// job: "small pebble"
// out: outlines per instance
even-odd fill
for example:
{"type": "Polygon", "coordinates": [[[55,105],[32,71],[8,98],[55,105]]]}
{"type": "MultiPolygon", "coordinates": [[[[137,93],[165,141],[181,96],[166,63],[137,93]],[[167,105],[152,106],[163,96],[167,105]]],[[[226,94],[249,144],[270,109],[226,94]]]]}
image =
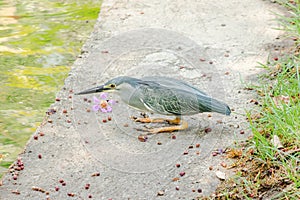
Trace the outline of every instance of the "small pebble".
{"type": "Polygon", "coordinates": [[[55,191],[59,191],[59,187],[55,187],[55,191]]]}
{"type": "Polygon", "coordinates": [[[87,101],[88,99],[86,97],[82,100],[87,101]]]}
{"type": "Polygon", "coordinates": [[[92,177],[96,176],[100,176],[100,172],[97,172],[91,175],[92,177]]]}
{"type": "Polygon", "coordinates": [[[212,152],[213,157],[214,156],[217,156],[219,154],[216,152],[212,152]]]}
{"type": "Polygon", "coordinates": [[[171,137],[172,139],[176,139],[176,135],[172,135],[171,137]]]}
{"type": "Polygon", "coordinates": [[[244,134],[245,132],[246,131],[242,130],[241,129],[240,134],[244,134]]]}
{"type": "Polygon", "coordinates": [[[42,157],[41,153],[40,155],[39,153],[38,158],[41,159],[42,157]]]}
{"type": "Polygon", "coordinates": [[[178,162],[175,166],[178,168],[181,166],[178,162]]]}
{"type": "Polygon", "coordinates": [[[199,148],[200,146],[200,144],[198,142],[195,146],[197,147],[195,148],[199,148]]]}
{"type": "Polygon", "coordinates": [[[184,176],[185,174],[185,172],[180,172],[179,174],[180,176],[184,176]]]}
{"type": "Polygon", "coordinates": [[[60,98],[56,98],[55,101],[60,101],[60,98]]]}
{"type": "Polygon", "coordinates": [[[105,123],[108,121],[105,119],[103,119],[102,122],[105,123]]]}
{"type": "Polygon", "coordinates": [[[175,189],[178,190],[179,190],[179,186],[176,186],[175,189]]]}
{"type": "Polygon", "coordinates": [[[209,170],[213,170],[213,166],[211,166],[210,165],[209,170]]]}
{"type": "Polygon", "coordinates": [[[171,180],[174,182],[179,180],[179,177],[176,177],[171,180]]]}
{"type": "Polygon", "coordinates": [[[63,181],[62,186],[66,186],[66,183],[64,182],[63,181]]]}
{"type": "Polygon", "coordinates": [[[73,197],[76,195],[73,193],[67,193],[68,196],[73,197]]]}
{"type": "Polygon", "coordinates": [[[157,144],[158,145],[162,145],[162,142],[158,141],[157,144]]]}
{"type": "Polygon", "coordinates": [[[108,121],[111,121],[112,119],[112,117],[110,116],[108,116],[108,121]]]}
{"type": "Polygon", "coordinates": [[[221,162],[220,165],[225,168],[227,167],[227,164],[225,162],[221,162]]]}
{"type": "Polygon", "coordinates": [[[205,130],[205,133],[208,133],[212,131],[213,130],[209,127],[205,128],[204,132],[205,130]]]}
{"type": "Polygon", "coordinates": [[[18,176],[17,175],[13,175],[13,180],[17,180],[18,176]]]}
{"type": "Polygon", "coordinates": [[[92,198],[92,195],[88,195],[88,198],[92,198]]]}
{"type": "Polygon", "coordinates": [[[39,132],[40,137],[41,136],[42,136],[46,135],[42,132],[39,132]]]}
{"type": "Polygon", "coordinates": [[[191,145],[187,148],[192,149],[194,147],[191,145]]]}
{"type": "Polygon", "coordinates": [[[158,191],[157,195],[159,196],[163,196],[164,195],[164,191],[160,190],[162,191],[158,191]]]}
{"type": "Polygon", "coordinates": [[[16,190],[12,190],[14,191],[10,191],[14,194],[20,195],[20,191],[16,190]]]}
{"type": "Polygon", "coordinates": [[[36,135],[35,134],[33,138],[35,139],[33,140],[38,140],[38,136],[36,135]]]}
{"type": "Polygon", "coordinates": [[[142,142],[146,142],[148,138],[146,135],[139,135],[138,138],[139,141],[142,142]]]}
{"type": "Polygon", "coordinates": [[[199,192],[197,193],[202,193],[202,189],[199,188],[197,191],[199,192]]]}
{"type": "Polygon", "coordinates": [[[86,190],[88,190],[90,186],[90,184],[86,184],[85,187],[86,190]]]}

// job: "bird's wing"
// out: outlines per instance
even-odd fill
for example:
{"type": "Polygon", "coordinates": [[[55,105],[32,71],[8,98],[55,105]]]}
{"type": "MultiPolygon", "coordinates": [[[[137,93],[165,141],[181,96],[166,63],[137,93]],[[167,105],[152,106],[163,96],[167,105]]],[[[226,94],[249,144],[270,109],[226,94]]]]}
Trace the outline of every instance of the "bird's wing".
{"type": "Polygon", "coordinates": [[[151,81],[166,87],[178,89],[184,90],[201,95],[207,96],[207,94],[201,91],[197,88],[183,81],[169,77],[150,76],[149,76],[148,77],[144,77],[140,80],[147,81],[151,81]]]}
{"type": "Polygon", "coordinates": [[[157,113],[168,115],[191,115],[204,112],[216,112],[228,115],[230,115],[230,109],[228,105],[209,96],[199,92],[199,90],[189,88],[180,86],[180,88],[176,87],[167,87],[163,85],[158,82],[144,80],[139,82],[139,86],[140,100],[147,109],[157,113]]]}
{"type": "Polygon", "coordinates": [[[190,115],[194,114],[199,113],[199,109],[197,96],[192,93],[177,89],[165,87],[157,84],[157,83],[152,84],[152,82],[145,81],[143,85],[141,84],[139,89],[142,95],[140,99],[148,110],[158,113],[166,115],[190,115]]]}

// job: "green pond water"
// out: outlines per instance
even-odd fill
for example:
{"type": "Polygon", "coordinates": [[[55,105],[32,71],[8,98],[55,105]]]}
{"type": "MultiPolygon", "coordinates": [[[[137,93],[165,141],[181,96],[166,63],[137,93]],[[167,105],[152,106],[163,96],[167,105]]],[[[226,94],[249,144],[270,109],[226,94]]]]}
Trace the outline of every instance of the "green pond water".
{"type": "Polygon", "coordinates": [[[49,107],[54,101],[56,93],[62,88],[64,80],[66,77],[83,44],[92,31],[100,10],[101,1],[90,0],[0,0],[0,178],[22,150],[30,137],[35,131],[42,121],[49,107]]]}

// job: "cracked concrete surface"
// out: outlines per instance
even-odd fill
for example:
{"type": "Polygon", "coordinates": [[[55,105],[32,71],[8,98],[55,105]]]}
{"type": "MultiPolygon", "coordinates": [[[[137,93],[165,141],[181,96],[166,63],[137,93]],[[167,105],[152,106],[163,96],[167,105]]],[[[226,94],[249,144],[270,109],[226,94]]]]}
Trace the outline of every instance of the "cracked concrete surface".
{"type": "MultiPolygon", "coordinates": [[[[61,100],[55,102],[51,107],[50,113],[34,135],[38,136],[38,141],[32,138],[21,155],[19,163],[24,163],[24,169],[20,171],[12,170],[3,179],[3,184],[0,188],[0,199],[142,199],[195,199],[203,195],[209,195],[213,193],[220,181],[216,176],[216,171],[222,171],[228,176],[231,172],[220,165],[222,161],[229,163],[222,155],[212,156],[212,151],[223,149],[237,140],[245,140],[250,133],[243,113],[250,107],[248,103],[254,94],[244,89],[243,83],[253,79],[260,70],[256,67],[258,62],[265,62],[269,53],[269,47],[281,33],[273,28],[278,27],[271,12],[282,13],[274,4],[263,0],[193,1],[158,1],[128,1],[104,0],[99,18],[91,37],[86,43],[62,89],[57,96],[61,100]],[[91,112],[94,95],[75,96],[74,93],[104,82],[111,78],[120,75],[139,77],[154,75],[169,76],[184,80],[191,83],[210,95],[228,103],[234,111],[230,117],[205,113],[183,118],[189,122],[189,129],[171,134],[161,134],[149,137],[148,142],[140,142],[137,138],[140,133],[134,129],[143,125],[131,122],[130,116],[139,116],[139,112],[129,108],[121,102],[114,106],[112,113],[107,114],[91,112]],[[246,134],[239,134],[242,129],[246,134]]],[[[113,94],[110,98],[118,100],[113,94]]]]}

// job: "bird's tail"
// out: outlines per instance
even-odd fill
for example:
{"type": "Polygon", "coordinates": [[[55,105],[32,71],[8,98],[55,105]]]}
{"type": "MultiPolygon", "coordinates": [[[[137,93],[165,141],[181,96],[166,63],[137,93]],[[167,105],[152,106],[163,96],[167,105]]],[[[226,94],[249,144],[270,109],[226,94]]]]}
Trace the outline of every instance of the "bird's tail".
{"type": "Polygon", "coordinates": [[[231,113],[230,107],[226,104],[220,101],[207,96],[202,96],[200,100],[199,98],[200,110],[203,110],[203,112],[215,112],[220,113],[226,115],[230,115],[231,113]]]}

